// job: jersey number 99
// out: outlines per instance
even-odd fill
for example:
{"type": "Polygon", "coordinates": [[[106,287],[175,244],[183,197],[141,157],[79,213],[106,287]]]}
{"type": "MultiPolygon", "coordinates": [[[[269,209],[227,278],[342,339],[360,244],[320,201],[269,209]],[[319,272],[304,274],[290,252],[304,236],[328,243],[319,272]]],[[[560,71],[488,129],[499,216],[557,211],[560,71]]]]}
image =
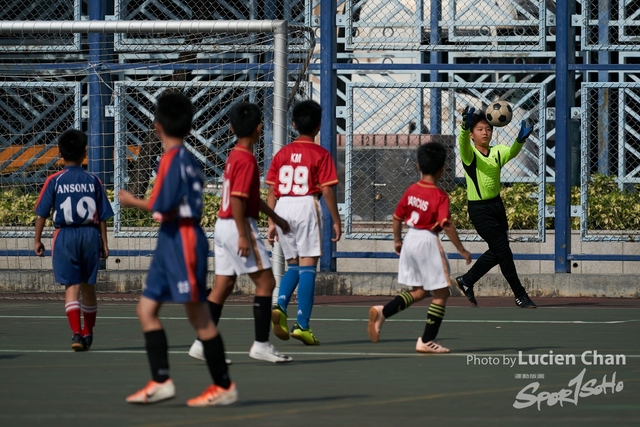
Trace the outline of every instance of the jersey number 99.
{"type": "Polygon", "coordinates": [[[281,195],[286,195],[292,192],[296,195],[306,195],[309,190],[309,185],[308,181],[309,173],[308,167],[304,166],[300,166],[294,167],[290,165],[283,165],[279,171],[279,183],[278,190],[281,195]]]}

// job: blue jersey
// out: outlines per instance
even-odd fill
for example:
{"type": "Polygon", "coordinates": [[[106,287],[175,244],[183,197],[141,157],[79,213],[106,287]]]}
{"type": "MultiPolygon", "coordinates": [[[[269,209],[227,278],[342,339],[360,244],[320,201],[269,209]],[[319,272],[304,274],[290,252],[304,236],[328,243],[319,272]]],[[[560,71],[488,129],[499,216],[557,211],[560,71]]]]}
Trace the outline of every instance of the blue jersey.
{"type": "Polygon", "coordinates": [[[98,226],[100,222],[111,218],[114,214],[101,181],[94,175],[87,172],[80,166],[67,166],[63,170],[48,177],[42,189],[35,207],[35,213],[42,218],[48,218],[53,210],[53,224],[57,228],[84,226],[98,226]]]}
{"type": "Polygon", "coordinates": [[[200,164],[184,146],[173,148],[162,156],[159,163],[155,182],[148,206],[151,211],[161,213],[164,221],[173,221],[177,219],[195,219],[198,223],[203,213],[203,198],[202,194],[204,182],[204,174],[200,164]]]}
{"type": "Polygon", "coordinates": [[[171,301],[181,303],[206,301],[206,283],[208,248],[208,241],[199,223],[203,212],[203,197],[204,175],[200,164],[183,145],[171,149],[161,157],[153,190],[148,203],[148,209],[161,214],[162,222],[158,236],[157,244],[149,270],[143,295],[155,301],[171,301]]]}

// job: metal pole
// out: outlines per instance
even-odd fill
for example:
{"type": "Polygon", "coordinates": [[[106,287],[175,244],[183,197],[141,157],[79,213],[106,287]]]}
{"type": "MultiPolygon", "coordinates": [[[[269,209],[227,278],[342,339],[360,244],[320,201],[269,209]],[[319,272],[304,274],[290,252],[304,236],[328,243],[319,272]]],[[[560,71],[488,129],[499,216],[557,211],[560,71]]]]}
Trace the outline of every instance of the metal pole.
{"type": "MultiPolygon", "coordinates": [[[[320,54],[321,62],[320,69],[321,77],[320,97],[322,108],[321,146],[330,152],[334,161],[337,157],[336,136],[336,120],[335,116],[337,85],[337,74],[333,66],[337,59],[337,42],[336,19],[337,4],[336,0],[323,0],[320,5],[321,19],[321,50],[320,54]]],[[[320,271],[336,272],[336,260],[333,255],[337,245],[331,241],[333,230],[333,221],[324,201],[322,207],[323,222],[322,233],[322,254],[320,258],[320,271]]]]}
{"type": "Polygon", "coordinates": [[[571,137],[571,120],[570,109],[573,104],[574,94],[572,90],[574,72],[569,71],[569,64],[575,62],[575,54],[572,28],[571,23],[571,9],[569,5],[574,2],[558,2],[556,14],[556,134],[556,162],[555,166],[556,176],[555,225],[555,273],[570,273],[571,265],[568,259],[571,249],[571,181],[570,177],[571,165],[570,145],[571,137]]]}
{"type": "MultiPolygon", "coordinates": [[[[88,142],[88,170],[97,175],[102,182],[105,182],[105,175],[103,166],[102,139],[102,122],[103,112],[100,77],[100,65],[102,54],[102,43],[103,35],[96,33],[90,33],[88,37],[89,43],[89,65],[88,88],[89,97],[88,142]]],[[[89,4],[89,20],[97,20],[103,18],[102,0],[91,0],[89,4]]]]}
{"type": "MultiPolygon", "coordinates": [[[[281,24],[276,27],[274,33],[274,78],[273,119],[273,156],[287,143],[287,126],[288,94],[287,77],[288,55],[288,25],[286,21],[281,21],[281,24]]],[[[285,261],[280,244],[276,242],[273,247],[272,256],[273,263],[272,267],[274,275],[276,279],[276,289],[273,294],[274,304],[277,300],[279,285],[285,270],[285,261]]]]}

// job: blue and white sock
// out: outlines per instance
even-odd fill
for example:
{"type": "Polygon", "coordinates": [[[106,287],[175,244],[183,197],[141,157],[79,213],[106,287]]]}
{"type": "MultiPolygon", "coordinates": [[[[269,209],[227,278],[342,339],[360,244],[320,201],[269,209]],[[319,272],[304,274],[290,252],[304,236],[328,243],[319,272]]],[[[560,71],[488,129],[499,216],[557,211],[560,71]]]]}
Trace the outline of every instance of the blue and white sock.
{"type": "Polygon", "coordinates": [[[298,285],[299,279],[299,268],[298,264],[289,264],[286,272],[281,281],[278,294],[278,298],[277,303],[286,313],[288,305],[294,291],[298,285]]]}
{"type": "Polygon", "coordinates": [[[300,282],[298,288],[298,301],[297,324],[303,329],[309,329],[309,322],[314,301],[314,296],[316,272],[316,266],[306,266],[304,267],[300,267],[300,282]]]}

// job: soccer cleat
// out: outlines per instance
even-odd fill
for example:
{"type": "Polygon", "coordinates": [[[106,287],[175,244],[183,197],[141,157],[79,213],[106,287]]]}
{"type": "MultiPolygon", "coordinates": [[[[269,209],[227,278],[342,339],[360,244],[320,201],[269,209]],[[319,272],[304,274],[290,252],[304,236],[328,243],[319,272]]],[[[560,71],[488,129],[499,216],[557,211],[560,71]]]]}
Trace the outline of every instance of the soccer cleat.
{"type": "Polygon", "coordinates": [[[252,358],[258,360],[266,361],[274,363],[286,363],[294,361],[292,357],[279,353],[273,346],[273,345],[267,342],[265,343],[260,343],[254,342],[250,350],[249,355],[252,358]]]}
{"type": "Polygon", "coordinates": [[[171,379],[169,379],[164,382],[160,383],[153,381],[149,381],[145,387],[132,394],[126,398],[126,402],[141,404],[154,403],[175,397],[175,386],[171,379]]]}
{"type": "Polygon", "coordinates": [[[537,308],[536,304],[533,302],[527,294],[515,298],[515,302],[518,307],[523,308],[537,308]]]}
{"type": "Polygon", "coordinates": [[[462,278],[462,276],[460,276],[454,279],[458,287],[473,306],[477,306],[478,305],[474,295],[473,286],[467,286],[464,282],[462,278]]]}
{"type": "Polygon", "coordinates": [[[92,344],[93,340],[93,335],[91,334],[83,336],[84,344],[83,350],[89,350],[92,344]]]}
{"type": "Polygon", "coordinates": [[[272,309],[271,315],[271,319],[274,333],[279,339],[284,340],[289,340],[290,335],[289,334],[287,326],[287,316],[285,312],[279,305],[275,305],[272,309]]]}
{"type": "Polygon", "coordinates": [[[443,353],[449,353],[450,351],[449,349],[442,346],[438,343],[434,341],[430,341],[426,343],[422,342],[422,337],[419,337],[417,341],[416,347],[416,351],[422,353],[432,354],[443,353]]]}
{"type": "Polygon", "coordinates": [[[85,348],[85,344],[84,340],[80,334],[74,334],[72,338],[72,343],[71,347],[73,351],[83,351],[85,348]]]}
{"type": "Polygon", "coordinates": [[[217,406],[222,406],[231,404],[237,401],[238,395],[236,388],[235,383],[231,383],[230,387],[226,389],[216,385],[210,385],[200,396],[187,400],[187,406],[194,407],[217,406]]]}
{"type": "Polygon", "coordinates": [[[302,342],[306,345],[320,345],[319,341],[314,335],[310,328],[305,329],[301,328],[299,324],[296,322],[293,327],[291,333],[291,337],[292,337],[302,342]]]}
{"type": "MultiPolygon", "coordinates": [[[[206,359],[204,355],[204,350],[202,342],[198,339],[196,339],[192,345],[189,350],[188,355],[194,358],[202,361],[206,361],[206,359]]],[[[228,365],[232,365],[232,361],[229,359],[225,359],[226,364],[228,365]]]]}
{"type": "Polygon", "coordinates": [[[379,305],[370,308],[369,313],[369,320],[367,330],[370,340],[374,343],[378,343],[381,327],[385,319],[383,312],[383,305],[379,305]]]}

